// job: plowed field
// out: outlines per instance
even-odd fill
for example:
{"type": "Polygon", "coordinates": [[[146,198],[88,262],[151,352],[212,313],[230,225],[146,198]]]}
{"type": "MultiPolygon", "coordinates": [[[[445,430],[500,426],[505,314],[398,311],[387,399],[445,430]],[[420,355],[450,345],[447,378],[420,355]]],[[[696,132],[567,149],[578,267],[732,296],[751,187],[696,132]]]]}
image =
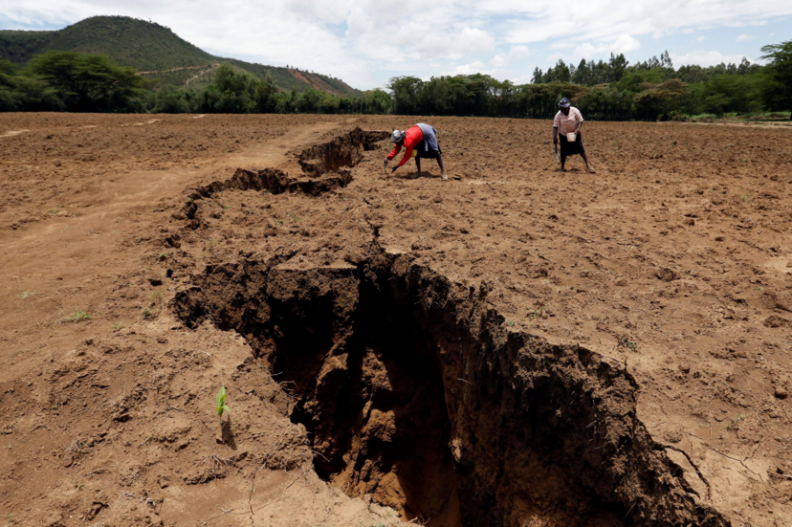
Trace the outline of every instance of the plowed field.
{"type": "Polygon", "coordinates": [[[597,174],[588,174],[580,158],[569,159],[566,173],[557,172],[550,122],[462,118],[314,116],[146,116],[0,114],[0,526],[395,526],[407,521],[433,526],[790,526],[792,510],[792,131],[765,127],[586,122],[586,147],[597,174]],[[450,179],[442,182],[434,160],[422,160],[423,176],[414,180],[415,162],[386,177],[383,173],[388,131],[421,121],[436,127],[450,179]],[[214,396],[224,384],[230,411],[218,418],[214,396]]]}

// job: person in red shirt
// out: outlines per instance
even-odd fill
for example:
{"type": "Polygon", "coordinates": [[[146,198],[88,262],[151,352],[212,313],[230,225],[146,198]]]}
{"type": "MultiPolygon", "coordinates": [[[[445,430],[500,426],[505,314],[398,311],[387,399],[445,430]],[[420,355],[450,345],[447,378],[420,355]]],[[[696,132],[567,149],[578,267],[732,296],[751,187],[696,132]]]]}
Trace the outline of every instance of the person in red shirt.
{"type": "Polygon", "coordinates": [[[424,123],[419,123],[405,131],[395,130],[391,136],[391,140],[395,145],[394,149],[389,153],[384,162],[384,168],[386,175],[388,162],[396,157],[403,146],[405,150],[403,158],[391,171],[392,174],[401,166],[405,164],[410,157],[415,157],[417,169],[417,173],[410,177],[415,179],[421,176],[421,158],[429,158],[436,159],[444,181],[448,179],[442,160],[442,153],[437,140],[437,130],[424,123]]]}

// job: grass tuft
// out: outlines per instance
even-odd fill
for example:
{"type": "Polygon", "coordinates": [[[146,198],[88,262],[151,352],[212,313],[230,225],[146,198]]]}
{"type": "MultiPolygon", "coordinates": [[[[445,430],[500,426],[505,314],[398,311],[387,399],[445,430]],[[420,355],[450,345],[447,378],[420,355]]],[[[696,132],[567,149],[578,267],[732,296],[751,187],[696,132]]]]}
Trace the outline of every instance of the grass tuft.
{"type": "Polygon", "coordinates": [[[82,321],[91,320],[92,317],[87,312],[83,311],[77,311],[75,314],[70,317],[69,316],[66,320],[70,322],[78,322],[82,321]]]}

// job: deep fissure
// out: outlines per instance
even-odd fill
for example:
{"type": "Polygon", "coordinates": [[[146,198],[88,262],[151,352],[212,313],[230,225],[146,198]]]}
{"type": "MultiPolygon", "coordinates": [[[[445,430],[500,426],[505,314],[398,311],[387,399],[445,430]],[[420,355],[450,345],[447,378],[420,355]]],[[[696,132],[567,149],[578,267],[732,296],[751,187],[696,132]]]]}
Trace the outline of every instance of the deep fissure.
{"type": "Polygon", "coordinates": [[[352,496],[369,496],[431,526],[620,525],[729,525],[720,515],[705,506],[682,477],[682,471],[651,438],[635,415],[636,384],[625,371],[579,346],[556,346],[527,334],[507,331],[499,314],[488,306],[486,286],[464,287],[411,262],[409,256],[391,257],[374,248],[369,259],[360,265],[307,267],[289,262],[285,256],[265,262],[247,262],[210,266],[194,287],[176,296],[176,312],[190,327],[208,318],[222,329],[234,329],[244,336],[260,356],[269,361],[282,386],[298,401],[291,410],[291,419],[305,426],[315,452],[316,473],[352,496]]]}
{"type": "Polygon", "coordinates": [[[376,131],[365,131],[358,128],[341,135],[328,142],[305,149],[297,157],[302,173],[295,177],[282,170],[271,168],[257,170],[237,169],[233,176],[226,180],[216,181],[194,189],[188,195],[188,199],[182,210],[174,215],[176,219],[190,220],[189,228],[198,228],[204,215],[217,216],[221,213],[212,203],[213,197],[226,190],[257,191],[265,191],[272,194],[295,193],[317,196],[349,185],[353,179],[350,170],[363,160],[363,152],[380,148],[380,143],[390,135],[386,132],[376,131]]]}
{"type": "Polygon", "coordinates": [[[305,425],[316,453],[314,465],[319,476],[356,496],[370,495],[378,502],[395,508],[406,516],[437,526],[459,526],[459,512],[453,459],[449,447],[450,425],[445,407],[443,382],[431,344],[406,311],[369,284],[361,284],[358,305],[351,317],[351,330],[339,336],[322,323],[332,321],[332,307],[325,306],[315,313],[309,306],[298,310],[286,310],[274,317],[278,335],[275,339],[274,371],[284,371],[284,378],[301,398],[291,416],[292,421],[305,425]],[[318,332],[306,331],[306,323],[316,328],[318,332]]]}

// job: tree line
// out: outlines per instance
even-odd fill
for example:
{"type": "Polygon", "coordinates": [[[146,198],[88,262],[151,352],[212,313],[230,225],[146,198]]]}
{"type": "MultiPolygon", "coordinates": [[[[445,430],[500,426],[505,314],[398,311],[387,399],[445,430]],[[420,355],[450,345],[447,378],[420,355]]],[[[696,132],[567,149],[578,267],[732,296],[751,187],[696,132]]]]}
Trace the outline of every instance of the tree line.
{"type": "Polygon", "coordinates": [[[158,86],[156,82],[138,75],[133,68],[121,67],[108,57],[100,55],[87,55],[71,52],[51,51],[34,57],[24,69],[7,60],[0,60],[0,111],[41,111],[147,113],[356,113],[379,114],[388,113],[392,107],[392,97],[384,90],[373,90],[354,97],[341,97],[310,88],[302,90],[280,90],[269,74],[262,80],[226,62],[218,67],[210,84],[200,89],[180,88],[170,85],[158,86]]]}
{"type": "Polygon", "coordinates": [[[220,64],[210,85],[199,89],[162,86],[137,74],[133,68],[118,67],[109,57],[53,51],[34,57],[24,69],[8,61],[0,61],[0,111],[145,112],[158,113],[344,113],[549,118],[555,114],[557,101],[566,96],[592,120],[630,120],[684,119],[697,115],[754,114],[765,112],[792,112],[792,41],[762,48],[767,64],[763,66],[744,60],[739,64],[721,64],[713,67],[689,66],[674,68],[669,53],[630,65],[623,55],[612,55],[608,61],[582,61],[576,66],[560,60],[546,71],[535,69],[531,84],[518,85],[482,74],[432,77],[428,80],[407,76],[392,78],[387,91],[376,89],[357,96],[341,97],[309,88],[302,91],[279,89],[269,74],[262,80],[228,63],[220,64]]]}

